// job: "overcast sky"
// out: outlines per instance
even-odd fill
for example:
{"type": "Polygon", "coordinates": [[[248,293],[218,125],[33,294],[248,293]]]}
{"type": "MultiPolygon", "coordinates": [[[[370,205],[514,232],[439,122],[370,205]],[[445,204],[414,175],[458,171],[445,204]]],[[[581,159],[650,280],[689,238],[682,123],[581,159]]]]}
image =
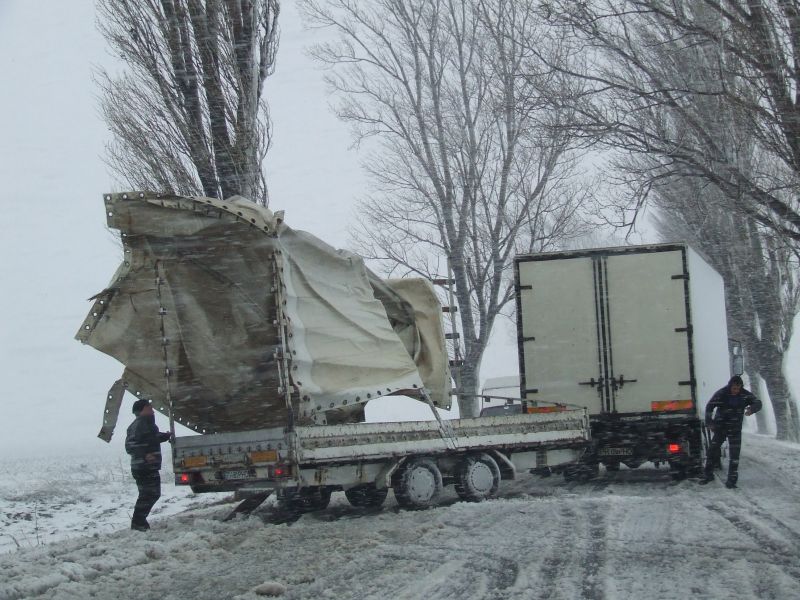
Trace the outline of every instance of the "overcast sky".
{"type": "MultiPolygon", "coordinates": [[[[97,439],[107,389],[122,373],[122,365],[91,348],[82,346],[72,338],[90,307],[86,299],[106,287],[122,258],[116,236],[105,227],[102,193],[119,190],[101,159],[108,134],[99,112],[92,72],[97,65],[115,66],[96,27],[93,0],[0,0],[0,180],[3,189],[0,219],[0,315],[0,375],[4,430],[0,438],[0,452],[6,454],[82,449],[105,451],[107,447],[97,439]]],[[[321,72],[303,52],[316,33],[303,31],[293,1],[284,1],[280,20],[281,36],[276,73],[267,83],[266,92],[274,125],[274,144],[266,164],[272,210],[286,210],[286,221],[294,228],[308,230],[336,247],[346,246],[354,199],[364,192],[365,181],[347,129],[330,111],[321,72]]],[[[509,326],[498,328],[507,348],[497,363],[515,362],[509,326]]],[[[129,418],[131,398],[125,399],[114,444],[117,448],[129,418]]]]}
{"type": "MultiPolygon", "coordinates": [[[[106,391],[123,371],[118,362],[72,340],[90,306],[86,299],[106,286],[122,257],[116,238],[105,226],[102,193],[117,189],[101,158],[108,133],[99,115],[92,71],[96,65],[115,65],[95,27],[95,13],[93,0],[0,0],[0,180],[3,189],[0,222],[0,276],[3,288],[0,297],[0,367],[4,431],[0,438],[0,452],[39,451],[42,440],[52,448],[106,448],[97,438],[106,391]]],[[[272,111],[275,137],[267,168],[273,209],[285,209],[287,222],[295,228],[309,230],[336,246],[347,244],[346,228],[354,198],[364,185],[347,129],[329,111],[321,74],[302,52],[311,34],[302,31],[292,2],[284,2],[280,22],[282,32],[276,75],[268,81],[267,92],[272,111]]],[[[120,428],[129,422],[129,397],[123,406],[120,428]]]]}
{"type": "MultiPolygon", "coordinates": [[[[99,114],[92,72],[97,65],[115,65],[96,29],[93,0],[0,0],[0,181],[2,189],[0,220],[0,316],[0,374],[3,433],[0,437],[0,452],[6,455],[74,450],[107,451],[97,438],[106,391],[123,370],[116,361],[72,339],[91,305],[85,300],[106,286],[122,257],[116,237],[105,226],[102,193],[118,190],[101,159],[107,132],[99,114]]],[[[362,194],[366,184],[347,130],[330,112],[321,73],[303,53],[315,32],[303,32],[292,0],[284,1],[280,19],[281,35],[276,74],[267,81],[266,92],[274,125],[274,144],[266,163],[272,210],[285,210],[288,225],[309,231],[337,247],[345,246],[355,198],[362,194]]],[[[497,326],[498,343],[485,359],[483,376],[516,374],[513,326],[505,320],[497,326]]],[[[125,399],[115,446],[121,442],[119,432],[128,424],[131,398],[125,399]]]]}

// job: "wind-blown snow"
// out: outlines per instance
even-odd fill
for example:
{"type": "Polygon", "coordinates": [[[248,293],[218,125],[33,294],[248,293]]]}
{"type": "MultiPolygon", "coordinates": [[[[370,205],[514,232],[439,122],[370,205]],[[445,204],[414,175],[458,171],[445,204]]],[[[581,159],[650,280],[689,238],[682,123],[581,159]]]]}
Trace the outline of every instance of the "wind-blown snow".
{"type": "Polygon", "coordinates": [[[329,509],[293,520],[278,510],[271,499],[250,517],[221,522],[234,505],[218,496],[192,497],[189,491],[167,484],[149,533],[132,532],[124,527],[135,491],[116,465],[105,471],[88,465],[84,471],[99,477],[71,477],[68,464],[61,463],[66,477],[24,486],[31,472],[28,465],[3,465],[3,473],[15,477],[20,493],[4,486],[2,496],[3,533],[14,527],[22,549],[5,544],[0,560],[0,600],[24,598],[211,599],[233,598],[247,600],[277,595],[283,598],[379,599],[634,598],[800,599],[800,446],[757,436],[745,436],[739,490],[726,490],[718,480],[703,488],[692,481],[673,483],[667,470],[649,466],[607,475],[587,484],[567,484],[559,477],[544,479],[529,477],[502,484],[500,498],[480,504],[459,503],[450,491],[441,507],[421,512],[399,511],[390,495],[382,511],[351,508],[342,493],[335,493],[329,509]],[[31,520],[22,524],[8,514],[29,512],[33,497],[39,504],[39,533],[34,535],[31,520]],[[51,536],[72,535],[71,539],[43,545],[51,536]],[[71,478],[74,486],[68,494],[60,493],[71,478]]]}

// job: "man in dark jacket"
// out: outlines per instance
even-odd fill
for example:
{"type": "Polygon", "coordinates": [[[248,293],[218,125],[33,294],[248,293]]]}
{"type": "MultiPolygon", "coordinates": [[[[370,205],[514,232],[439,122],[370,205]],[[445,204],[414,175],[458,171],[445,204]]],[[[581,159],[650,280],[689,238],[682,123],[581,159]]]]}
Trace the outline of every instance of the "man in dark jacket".
{"type": "Polygon", "coordinates": [[[152,508],[161,495],[160,476],[161,460],[160,444],[169,440],[172,434],[159,432],[155,420],[154,411],[148,400],[140,399],[133,403],[133,412],[137,419],[128,427],[125,445],[126,450],[131,456],[131,472],[137,484],[139,495],[135,504],[131,525],[131,529],[145,531],[150,528],[147,518],[152,508]]]}
{"type": "Polygon", "coordinates": [[[761,401],[748,390],[744,388],[742,379],[738,375],[732,377],[727,385],[716,392],[706,406],[705,419],[706,426],[714,433],[708,450],[704,476],[700,480],[701,485],[712,481],[714,465],[719,461],[722,444],[727,437],[729,444],[730,458],[726,486],[731,489],[736,487],[738,478],[738,466],[741,447],[741,433],[744,416],[748,416],[760,410],[762,406],[761,401]]]}

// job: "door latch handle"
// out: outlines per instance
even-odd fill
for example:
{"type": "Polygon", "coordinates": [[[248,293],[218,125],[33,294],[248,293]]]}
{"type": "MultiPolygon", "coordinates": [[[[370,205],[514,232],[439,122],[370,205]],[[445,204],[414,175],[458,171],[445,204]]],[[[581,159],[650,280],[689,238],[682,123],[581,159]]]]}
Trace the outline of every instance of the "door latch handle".
{"type": "Polygon", "coordinates": [[[625,383],[633,383],[638,381],[635,379],[624,379],[624,375],[620,375],[618,379],[612,379],[612,383],[614,390],[621,389],[625,383]]]}

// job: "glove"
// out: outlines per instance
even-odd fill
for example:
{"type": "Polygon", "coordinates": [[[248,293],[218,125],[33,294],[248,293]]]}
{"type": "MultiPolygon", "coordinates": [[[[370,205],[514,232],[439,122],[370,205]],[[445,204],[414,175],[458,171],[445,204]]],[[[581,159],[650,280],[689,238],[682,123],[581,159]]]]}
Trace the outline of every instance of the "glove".
{"type": "Polygon", "coordinates": [[[752,409],[749,405],[745,409],[744,414],[745,416],[749,416],[753,414],[752,409]]]}

